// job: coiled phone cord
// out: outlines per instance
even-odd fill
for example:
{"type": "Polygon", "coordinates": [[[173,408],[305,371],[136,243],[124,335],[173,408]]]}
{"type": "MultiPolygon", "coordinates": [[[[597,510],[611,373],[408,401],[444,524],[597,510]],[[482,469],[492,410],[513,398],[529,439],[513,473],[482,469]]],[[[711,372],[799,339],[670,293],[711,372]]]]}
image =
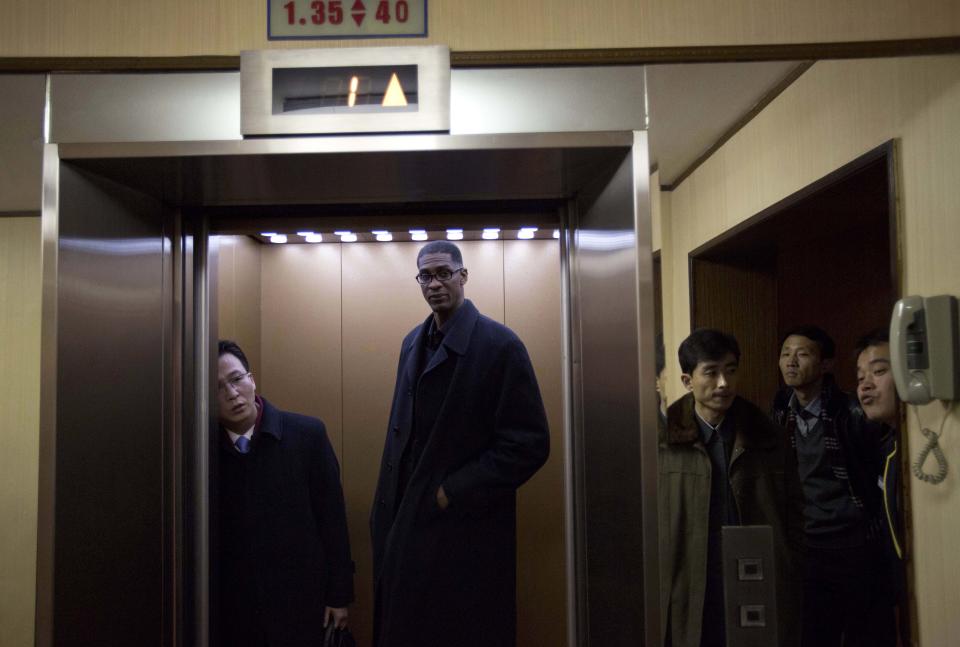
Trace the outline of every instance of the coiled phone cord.
{"type": "Polygon", "coordinates": [[[940,427],[939,432],[935,433],[922,425],[917,407],[913,406],[917,421],[922,433],[927,439],[925,446],[921,449],[912,465],[912,472],[917,479],[935,485],[940,483],[945,479],[948,472],[948,465],[944,454],[938,442],[950,411],[950,407],[946,408],[940,427]],[[923,466],[930,453],[934,455],[938,468],[935,474],[928,473],[923,470],[923,466]]]}

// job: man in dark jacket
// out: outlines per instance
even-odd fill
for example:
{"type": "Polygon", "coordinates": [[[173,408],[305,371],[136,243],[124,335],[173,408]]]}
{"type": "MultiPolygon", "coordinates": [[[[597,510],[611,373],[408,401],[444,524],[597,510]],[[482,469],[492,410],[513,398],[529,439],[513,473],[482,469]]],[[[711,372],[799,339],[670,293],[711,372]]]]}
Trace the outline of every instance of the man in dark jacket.
{"type": "Polygon", "coordinates": [[[880,470],[877,485],[881,496],[885,558],[883,571],[887,573],[887,587],[878,587],[872,599],[871,617],[889,622],[891,605],[898,607],[898,634],[903,645],[909,644],[905,572],[904,564],[905,552],[901,494],[902,453],[899,440],[900,408],[890,362],[889,335],[887,329],[879,329],[864,336],[858,341],[855,351],[857,359],[857,395],[864,413],[875,427],[874,432],[879,441],[880,470]]]}
{"type": "Polygon", "coordinates": [[[468,274],[459,249],[451,243],[436,240],[419,251],[417,281],[433,313],[406,337],[401,347],[397,379],[371,520],[375,594],[374,643],[379,647],[508,647],[516,642],[516,489],[536,472],[549,456],[549,437],[546,418],[536,379],[524,345],[510,329],[480,314],[463,293],[468,274]]]}
{"type": "Polygon", "coordinates": [[[278,410],[258,395],[246,356],[236,342],[220,341],[218,362],[219,452],[217,486],[219,505],[219,645],[234,647],[312,647],[321,644],[327,624],[345,627],[348,619],[348,606],[353,600],[353,564],[350,554],[344,502],[337,461],[321,420],[278,410]]]}
{"type": "Polygon", "coordinates": [[[773,529],[780,645],[795,645],[798,632],[797,557],[802,531],[800,484],[795,470],[787,469],[783,432],[752,404],[737,396],[737,371],[741,352],[735,338],[718,330],[698,329],[680,345],[679,356],[684,387],[690,392],[668,407],[666,428],[659,441],[659,500],[663,643],[669,647],[722,647],[725,643],[723,568],[721,560],[721,528],[726,525],[769,525],[773,529]]]}
{"type": "Polygon", "coordinates": [[[892,609],[886,618],[873,617],[870,600],[878,584],[877,566],[883,563],[880,493],[876,485],[878,470],[878,437],[870,431],[856,400],[838,389],[829,372],[836,352],[834,342],[824,330],[810,324],[791,329],[782,339],[779,366],[786,387],[776,395],[772,418],[786,429],[791,464],[798,472],[804,491],[805,564],[803,610],[803,645],[810,647],[849,645],[886,645],[894,638],[891,631],[884,635],[881,626],[892,629],[892,609]]]}

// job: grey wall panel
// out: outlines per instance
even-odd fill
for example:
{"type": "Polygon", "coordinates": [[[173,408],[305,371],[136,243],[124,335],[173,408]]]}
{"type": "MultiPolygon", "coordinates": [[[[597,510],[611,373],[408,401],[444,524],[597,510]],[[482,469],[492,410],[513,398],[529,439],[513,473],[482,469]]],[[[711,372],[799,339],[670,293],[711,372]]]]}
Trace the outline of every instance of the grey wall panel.
{"type": "Polygon", "coordinates": [[[645,128],[645,105],[644,68],[637,66],[616,67],[526,68],[453,70],[451,77],[451,134],[542,132],[574,132],[616,130],[639,130],[645,128]]]}
{"type": "Polygon", "coordinates": [[[53,645],[130,645],[154,642],[161,625],[163,609],[163,514],[164,366],[170,361],[164,347],[163,271],[165,250],[159,202],[117,184],[82,173],[62,163],[60,179],[60,231],[57,318],[58,360],[56,386],[55,514],[53,624],[53,645]]]}
{"type": "Polygon", "coordinates": [[[632,179],[631,191],[634,205],[634,227],[637,238],[637,300],[634,305],[637,313],[638,391],[639,436],[636,440],[640,450],[639,473],[641,484],[641,507],[640,512],[642,543],[644,625],[643,630],[646,644],[659,644],[663,629],[660,625],[660,608],[661,600],[659,567],[658,460],[658,423],[659,407],[655,394],[656,369],[655,354],[656,327],[654,297],[654,268],[652,248],[652,212],[649,169],[650,165],[648,132],[635,132],[635,143],[631,153],[632,179]]]}
{"type": "Polygon", "coordinates": [[[240,139],[240,76],[238,72],[217,73],[139,74],[59,74],[51,76],[51,143],[77,142],[198,141],[240,139]]]}
{"type": "MultiPolygon", "coordinates": [[[[240,74],[235,72],[175,74],[60,74],[51,76],[51,141],[59,143],[82,142],[223,140],[240,139],[240,74]]],[[[644,67],[635,66],[595,67],[451,70],[450,93],[450,133],[463,134],[617,131],[644,129],[646,120],[645,107],[644,67]]]]}
{"type": "Polygon", "coordinates": [[[584,193],[572,215],[571,294],[573,340],[573,413],[575,532],[578,585],[578,645],[658,644],[658,617],[656,517],[656,441],[653,397],[651,256],[646,188],[646,139],[641,133],[634,148],[643,147],[642,155],[628,154],[610,176],[584,193]],[[647,257],[641,266],[638,253],[647,257]]]}
{"type": "Polygon", "coordinates": [[[45,75],[0,75],[0,212],[39,212],[41,201],[44,110],[46,81],[45,75]]]}

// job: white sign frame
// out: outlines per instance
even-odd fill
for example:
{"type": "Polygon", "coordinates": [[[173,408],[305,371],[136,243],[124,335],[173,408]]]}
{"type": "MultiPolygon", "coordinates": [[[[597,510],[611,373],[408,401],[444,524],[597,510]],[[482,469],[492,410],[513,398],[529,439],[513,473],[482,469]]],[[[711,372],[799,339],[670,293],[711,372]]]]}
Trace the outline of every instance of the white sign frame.
{"type": "Polygon", "coordinates": [[[267,0],[267,40],[330,40],[384,38],[422,38],[428,36],[428,0],[267,0]]]}

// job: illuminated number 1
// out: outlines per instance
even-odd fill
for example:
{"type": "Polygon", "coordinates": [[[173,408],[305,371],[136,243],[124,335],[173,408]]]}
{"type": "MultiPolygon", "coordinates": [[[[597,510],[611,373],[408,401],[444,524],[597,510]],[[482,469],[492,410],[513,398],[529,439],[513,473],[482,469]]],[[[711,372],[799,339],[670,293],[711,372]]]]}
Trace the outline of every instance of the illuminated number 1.
{"type": "Polygon", "coordinates": [[[293,25],[295,22],[295,2],[292,0],[291,1],[282,6],[287,10],[288,16],[288,24],[293,25]]]}

